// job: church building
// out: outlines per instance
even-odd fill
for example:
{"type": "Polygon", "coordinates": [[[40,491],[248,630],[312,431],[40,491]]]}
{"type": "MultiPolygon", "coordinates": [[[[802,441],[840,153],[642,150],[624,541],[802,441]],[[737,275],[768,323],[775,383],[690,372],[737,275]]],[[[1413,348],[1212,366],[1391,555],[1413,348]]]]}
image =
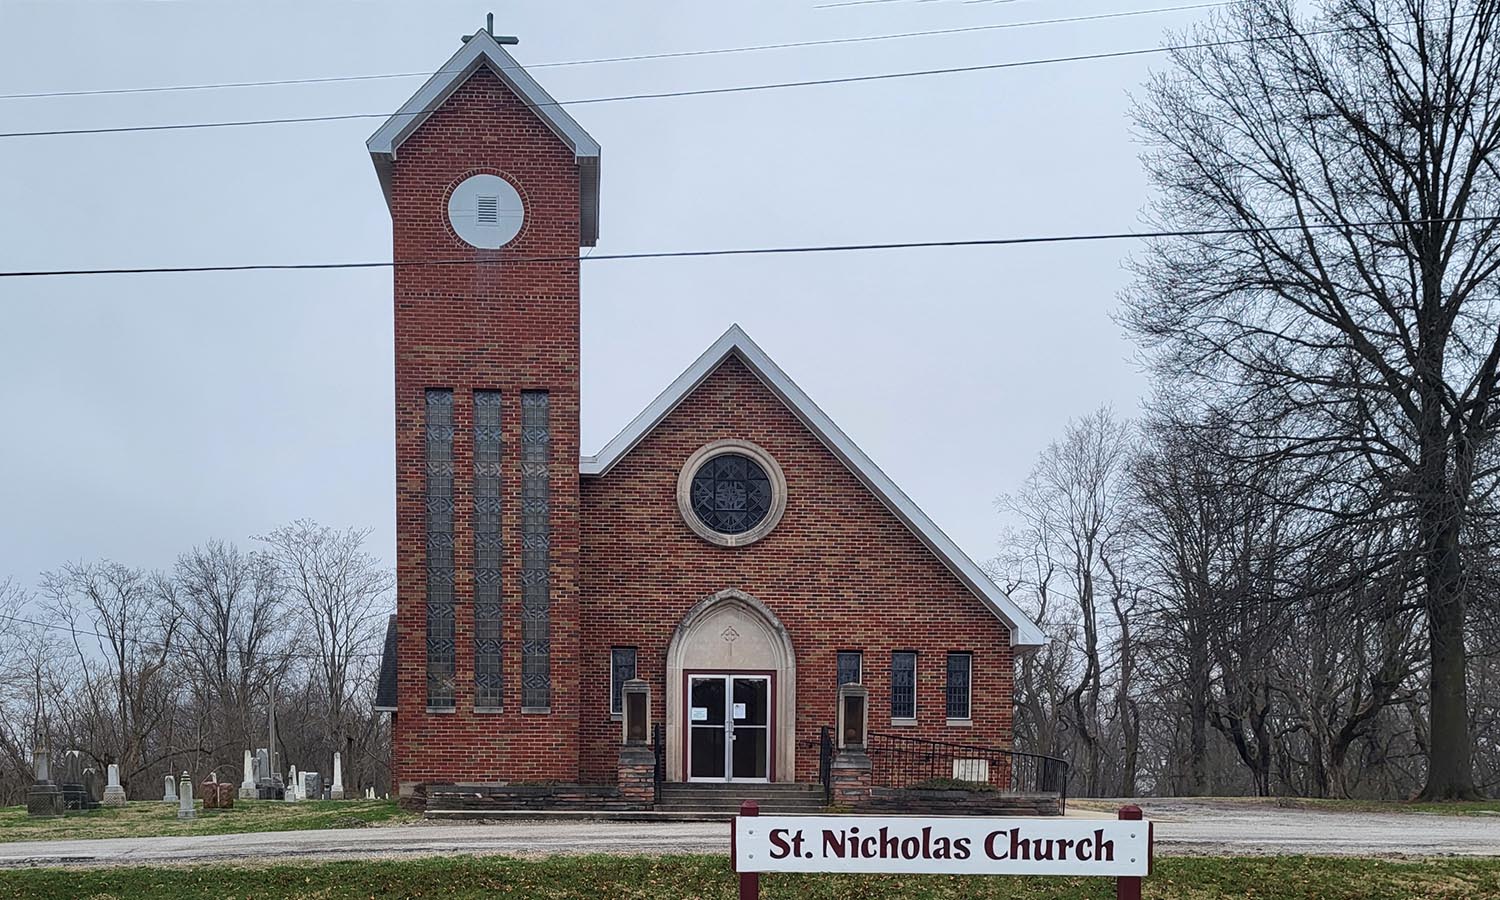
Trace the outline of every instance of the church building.
{"type": "Polygon", "coordinates": [[[600,145],[513,59],[501,37],[479,30],[367,142],[393,220],[398,590],[376,707],[393,713],[392,790],[407,798],[434,784],[562,783],[608,787],[618,779],[623,686],[649,691],[651,747],[665,782],[817,782],[820,735],[834,721],[841,684],[863,686],[870,732],[1003,749],[1011,747],[1014,657],[1044,644],[1044,633],[860,449],[743,330],[733,323],[612,441],[591,455],[580,451],[580,247],[594,247],[600,233],[600,145]]]}

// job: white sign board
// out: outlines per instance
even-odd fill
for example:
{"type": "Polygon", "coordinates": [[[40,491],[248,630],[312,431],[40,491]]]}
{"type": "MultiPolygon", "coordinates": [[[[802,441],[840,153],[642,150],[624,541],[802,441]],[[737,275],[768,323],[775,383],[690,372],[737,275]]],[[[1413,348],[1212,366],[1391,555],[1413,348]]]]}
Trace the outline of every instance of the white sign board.
{"type": "Polygon", "coordinates": [[[705,707],[691,707],[691,722],[708,721],[708,709],[705,707]]]}
{"type": "Polygon", "coordinates": [[[812,872],[931,873],[994,875],[1143,876],[1150,874],[1152,823],[1144,820],[1092,820],[1056,818],[924,818],[869,816],[760,816],[734,818],[734,869],[739,872],[812,872]]]}
{"type": "Polygon", "coordinates": [[[743,719],[747,717],[746,703],[733,703],[733,718],[737,720],[743,719]]]}

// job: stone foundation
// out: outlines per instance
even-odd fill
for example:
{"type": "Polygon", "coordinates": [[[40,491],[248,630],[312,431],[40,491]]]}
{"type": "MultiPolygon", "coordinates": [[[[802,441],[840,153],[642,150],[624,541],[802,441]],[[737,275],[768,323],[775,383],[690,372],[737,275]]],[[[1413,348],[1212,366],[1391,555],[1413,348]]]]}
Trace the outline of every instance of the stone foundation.
{"type": "Polygon", "coordinates": [[[617,773],[617,786],[622,800],[646,807],[653,805],[656,799],[655,770],[656,766],[655,754],[650,747],[626,745],[620,749],[617,773]]]}
{"type": "Polygon", "coordinates": [[[833,759],[831,769],[832,792],[831,801],[833,806],[850,807],[863,806],[869,802],[872,796],[872,769],[870,760],[862,751],[846,750],[838,753],[833,759]]]}

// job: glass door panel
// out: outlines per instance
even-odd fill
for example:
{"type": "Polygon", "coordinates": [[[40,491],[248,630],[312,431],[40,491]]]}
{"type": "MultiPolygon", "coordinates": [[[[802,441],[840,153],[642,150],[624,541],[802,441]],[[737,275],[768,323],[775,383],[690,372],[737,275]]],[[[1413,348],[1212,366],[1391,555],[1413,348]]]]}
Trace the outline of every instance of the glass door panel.
{"type": "Polygon", "coordinates": [[[723,676],[691,677],[689,695],[689,779],[723,780],[726,776],[726,761],[729,732],[725,721],[729,711],[726,696],[726,680],[723,676]]]}
{"type": "Polygon", "coordinates": [[[730,765],[731,779],[764,780],[769,778],[769,680],[764,677],[731,677],[732,706],[731,710],[732,744],[730,765]]]}

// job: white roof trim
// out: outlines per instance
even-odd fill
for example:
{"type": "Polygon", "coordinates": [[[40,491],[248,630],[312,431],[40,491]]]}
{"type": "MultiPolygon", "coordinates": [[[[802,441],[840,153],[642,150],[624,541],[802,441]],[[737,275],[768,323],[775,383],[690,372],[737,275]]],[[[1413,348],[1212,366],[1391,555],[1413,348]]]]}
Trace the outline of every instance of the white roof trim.
{"type": "Polygon", "coordinates": [[[486,66],[529,106],[557,137],[573,151],[580,167],[581,246],[593,246],[597,243],[600,145],[530,75],[485,29],[474,33],[448,61],[370,137],[367,143],[389,203],[390,199],[390,168],[401,144],[482,65],[486,66]]]}
{"type": "Polygon", "coordinates": [[[1011,629],[1013,647],[1030,648],[1046,645],[1048,637],[902,490],[842,432],[822,410],[793,382],[737,324],[733,326],[595,456],[580,459],[580,473],[585,476],[604,476],[732,354],[741,361],[899,520],[1011,629]]]}

